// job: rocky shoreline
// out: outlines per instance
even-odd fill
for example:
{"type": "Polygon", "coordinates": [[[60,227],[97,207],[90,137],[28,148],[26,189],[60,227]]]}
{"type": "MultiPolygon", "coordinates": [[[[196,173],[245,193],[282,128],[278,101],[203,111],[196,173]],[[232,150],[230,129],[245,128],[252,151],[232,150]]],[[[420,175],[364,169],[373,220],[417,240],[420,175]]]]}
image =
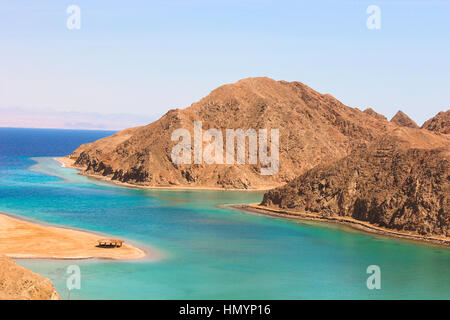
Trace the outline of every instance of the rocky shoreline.
{"type": "Polygon", "coordinates": [[[161,190],[189,190],[232,191],[243,191],[247,192],[266,191],[270,190],[277,187],[281,186],[280,184],[264,187],[259,187],[261,188],[254,187],[246,189],[219,187],[193,186],[174,186],[176,185],[160,186],[142,185],[123,182],[117,180],[113,180],[111,177],[107,176],[100,175],[96,173],[87,172],[85,166],[77,166],[74,159],[69,156],[59,157],[53,159],[60,163],[62,167],[74,169],[79,170],[79,174],[100,181],[116,185],[122,187],[138,189],[161,190]]]}
{"type": "Polygon", "coordinates": [[[50,280],[25,268],[18,265],[11,259],[0,254],[0,300],[60,300],[60,297],[50,280]]]}
{"type": "Polygon", "coordinates": [[[369,223],[346,217],[326,217],[315,214],[302,212],[298,212],[290,210],[284,210],[262,206],[258,204],[248,204],[244,205],[233,205],[232,207],[239,210],[260,214],[283,218],[289,219],[300,220],[314,221],[343,224],[358,230],[390,237],[430,243],[446,247],[450,247],[450,238],[446,237],[438,237],[422,236],[417,234],[395,231],[373,225],[369,223]]]}

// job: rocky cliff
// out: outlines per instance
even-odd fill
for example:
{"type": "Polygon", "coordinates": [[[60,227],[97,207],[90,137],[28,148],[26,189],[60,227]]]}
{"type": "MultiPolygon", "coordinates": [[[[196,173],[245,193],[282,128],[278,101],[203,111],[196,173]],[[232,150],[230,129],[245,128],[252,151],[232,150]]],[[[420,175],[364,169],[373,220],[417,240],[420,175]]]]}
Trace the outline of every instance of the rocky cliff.
{"type": "MultiPolygon", "coordinates": [[[[254,188],[267,188],[281,185],[319,164],[327,163],[344,157],[357,147],[365,145],[397,125],[388,122],[384,119],[344,105],[330,95],[318,93],[300,82],[277,81],[267,78],[249,78],[238,82],[220,87],[198,102],[185,109],[171,110],[157,121],[146,126],[124,130],[110,137],[79,147],[71,156],[75,163],[87,173],[105,177],[117,181],[140,185],[155,186],[176,186],[209,187],[249,189],[254,188]],[[186,129],[193,135],[193,121],[202,121],[202,131],[212,128],[220,129],[225,139],[226,134],[225,129],[279,129],[279,170],[274,176],[261,176],[261,164],[249,164],[248,157],[245,164],[174,164],[171,160],[171,150],[177,144],[170,139],[173,131],[180,128],[186,129]]],[[[208,145],[204,141],[203,150],[208,145]]]]}
{"type": "Polygon", "coordinates": [[[450,134],[450,110],[448,110],[444,112],[439,112],[436,116],[428,120],[423,124],[422,128],[425,129],[438,133],[445,134],[450,134]]]}
{"type": "Polygon", "coordinates": [[[300,212],[310,212],[325,216],[347,216],[379,226],[400,231],[407,231],[424,235],[450,236],[450,138],[444,135],[438,136],[428,131],[403,127],[396,129],[377,139],[369,145],[357,149],[347,156],[331,164],[321,165],[305,173],[282,187],[269,191],[265,194],[261,205],[275,208],[290,209],[300,212]]]}
{"type": "Polygon", "coordinates": [[[32,272],[18,265],[8,258],[0,254],[0,300],[59,300],[59,296],[50,280],[32,272]]]}

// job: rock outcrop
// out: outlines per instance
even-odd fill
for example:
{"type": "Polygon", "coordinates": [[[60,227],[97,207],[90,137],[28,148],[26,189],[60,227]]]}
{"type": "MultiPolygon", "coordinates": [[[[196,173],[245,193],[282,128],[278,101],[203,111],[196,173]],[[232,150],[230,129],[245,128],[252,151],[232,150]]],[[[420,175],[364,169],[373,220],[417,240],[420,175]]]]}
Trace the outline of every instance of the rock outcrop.
{"type": "Polygon", "coordinates": [[[383,115],[376,112],[371,108],[368,108],[363,111],[363,112],[367,114],[380,120],[387,121],[387,118],[383,115]]]}
{"type": "Polygon", "coordinates": [[[146,126],[124,130],[110,137],[79,147],[71,156],[77,166],[84,168],[85,173],[105,177],[111,180],[146,186],[174,186],[236,188],[242,189],[263,188],[278,186],[292,179],[317,165],[340,159],[359,146],[366,145],[382,134],[396,126],[383,119],[346,106],[328,94],[321,94],[299,82],[276,81],[268,78],[249,78],[238,82],[220,87],[198,102],[185,109],[171,110],[160,119],[146,126]],[[176,165],[171,160],[171,150],[178,142],[171,141],[171,135],[174,130],[181,128],[187,129],[193,135],[193,121],[202,121],[203,131],[217,127],[226,139],[225,129],[273,129],[279,129],[280,136],[279,149],[279,171],[274,176],[261,176],[261,164],[237,164],[233,165],[221,164],[186,164],[176,165]]]}
{"type": "Polygon", "coordinates": [[[370,223],[377,226],[424,235],[450,236],[450,140],[448,136],[439,136],[425,130],[400,127],[379,138],[368,146],[364,146],[354,151],[350,155],[331,164],[319,166],[305,173],[282,187],[269,191],[265,194],[261,205],[275,208],[288,209],[300,212],[309,212],[325,216],[345,216],[370,223]]]}
{"type": "Polygon", "coordinates": [[[32,272],[18,265],[6,256],[0,255],[0,300],[59,300],[59,296],[50,280],[32,272]]]}
{"type": "Polygon", "coordinates": [[[391,122],[396,124],[400,126],[408,127],[413,128],[419,128],[419,126],[410,118],[404,113],[403,112],[399,110],[391,120],[391,122]]]}
{"type": "Polygon", "coordinates": [[[435,132],[443,134],[450,134],[450,110],[448,110],[444,112],[439,112],[436,116],[426,121],[422,126],[423,129],[426,129],[435,132]]]}

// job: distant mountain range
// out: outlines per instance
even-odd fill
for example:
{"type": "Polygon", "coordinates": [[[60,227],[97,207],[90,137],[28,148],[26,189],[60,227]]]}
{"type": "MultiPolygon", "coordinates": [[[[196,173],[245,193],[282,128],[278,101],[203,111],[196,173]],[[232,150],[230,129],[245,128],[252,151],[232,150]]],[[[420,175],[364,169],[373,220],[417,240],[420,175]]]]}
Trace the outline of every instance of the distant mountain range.
{"type": "Polygon", "coordinates": [[[71,129],[102,130],[120,130],[126,128],[145,124],[156,119],[148,116],[125,114],[104,114],[85,112],[75,112],[47,111],[22,108],[2,108],[0,111],[0,127],[40,128],[71,129]]]}

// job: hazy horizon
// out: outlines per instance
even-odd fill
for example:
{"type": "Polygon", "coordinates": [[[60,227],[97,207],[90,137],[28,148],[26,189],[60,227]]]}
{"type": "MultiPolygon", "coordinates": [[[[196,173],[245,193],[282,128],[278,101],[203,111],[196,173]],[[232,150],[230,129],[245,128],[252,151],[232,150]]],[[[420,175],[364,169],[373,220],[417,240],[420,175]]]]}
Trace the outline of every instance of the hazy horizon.
{"type": "Polygon", "coordinates": [[[0,127],[21,128],[65,129],[98,130],[118,131],[127,128],[146,125],[157,119],[149,116],[130,114],[101,114],[93,112],[82,112],[46,110],[34,110],[23,108],[2,108],[0,111],[1,116],[0,121],[0,127]]]}
{"type": "MultiPolygon", "coordinates": [[[[0,128],[61,129],[88,130],[94,130],[117,131],[132,127],[147,125],[159,119],[165,112],[154,117],[135,114],[107,114],[109,113],[102,114],[94,112],[59,111],[42,109],[38,110],[33,110],[25,108],[0,108],[0,113],[2,116],[0,119],[0,128]]],[[[402,109],[398,109],[395,113],[398,111],[404,111],[414,121],[420,126],[428,119],[426,119],[422,122],[418,122],[402,109]]],[[[389,117],[381,113],[374,109],[374,111],[386,116],[389,121],[393,116],[389,117]]],[[[436,113],[449,110],[444,108],[436,113]]],[[[358,109],[364,112],[364,109],[358,109]]]]}
{"type": "Polygon", "coordinates": [[[299,81],[322,93],[329,93],[346,105],[364,110],[369,107],[390,119],[400,109],[419,125],[450,106],[450,42],[447,35],[450,25],[450,1],[318,1],[312,2],[300,1],[238,0],[209,2],[202,0],[185,2],[180,0],[143,2],[132,0],[125,3],[116,3],[104,0],[94,2],[85,0],[55,2],[47,0],[37,2],[28,0],[8,1],[0,3],[0,69],[0,126],[67,126],[118,129],[154,121],[170,109],[188,107],[219,86],[252,76],[267,76],[276,80],[299,81]],[[373,31],[367,28],[367,7],[374,4],[380,7],[382,28],[373,31]],[[80,7],[81,29],[69,30],[66,25],[68,17],[67,8],[74,4],[80,7]],[[68,121],[65,115],[78,112],[79,119],[68,121]],[[119,117],[115,119],[110,115],[130,115],[129,119],[119,117]],[[14,117],[12,110],[23,110],[14,117]]]}

